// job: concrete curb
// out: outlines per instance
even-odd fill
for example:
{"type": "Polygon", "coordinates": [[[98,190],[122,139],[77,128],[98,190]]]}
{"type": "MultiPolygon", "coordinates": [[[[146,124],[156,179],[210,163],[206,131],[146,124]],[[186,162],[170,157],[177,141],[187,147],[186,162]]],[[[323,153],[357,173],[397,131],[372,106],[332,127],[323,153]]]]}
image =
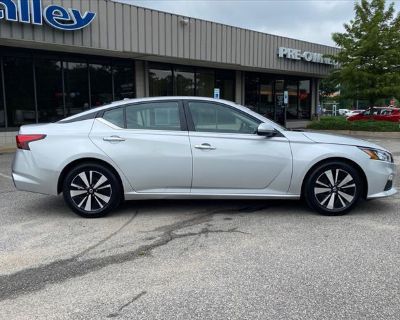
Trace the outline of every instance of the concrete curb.
{"type": "Polygon", "coordinates": [[[400,139],[400,132],[377,132],[361,131],[341,130],[306,130],[318,133],[328,133],[355,136],[373,138],[379,138],[396,139],[400,139]]]}
{"type": "Polygon", "coordinates": [[[0,154],[10,153],[14,153],[16,151],[16,147],[14,146],[0,146],[0,154]]]}

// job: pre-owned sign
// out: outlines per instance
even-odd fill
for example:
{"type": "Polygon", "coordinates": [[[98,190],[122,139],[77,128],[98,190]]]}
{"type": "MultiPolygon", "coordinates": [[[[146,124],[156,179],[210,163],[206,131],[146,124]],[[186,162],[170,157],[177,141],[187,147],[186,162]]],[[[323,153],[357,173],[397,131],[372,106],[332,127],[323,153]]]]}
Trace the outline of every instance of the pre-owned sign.
{"type": "Polygon", "coordinates": [[[283,47],[279,47],[278,52],[278,54],[279,58],[283,58],[295,60],[305,60],[303,61],[318,63],[332,65],[336,65],[336,64],[332,59],[328,57],[324,57],[324,55],[320,53],[311,52],[307,51],[302,51],[298,49],[289,48],[283,47]]]}
{"type": "Polygon", "coordinates": [[[87,11],[82,14],[79,10],[71,8],[67,9],[58,5],[49,5],[43,8],[42,0],[0,0],[0,20],[32,24],[37,25],[42,25],[44,20],[49,25],[57,29],[69,31],[82,29],[90,24],[94,19],[97,13],[87,11]]]}

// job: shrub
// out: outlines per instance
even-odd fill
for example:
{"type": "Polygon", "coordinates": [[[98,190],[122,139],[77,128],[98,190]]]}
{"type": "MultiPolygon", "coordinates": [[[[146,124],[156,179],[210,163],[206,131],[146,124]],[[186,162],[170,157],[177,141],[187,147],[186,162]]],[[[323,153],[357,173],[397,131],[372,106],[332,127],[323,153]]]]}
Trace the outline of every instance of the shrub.
{"type": "Polygon", "coordinates": [[[308,129],[319,130],[344,130],[361,131],[384,132],[400,132],[400,123],[383,121],[368,120],[354,121],[348,121],[343,117],[322,117],[320,121],[315,120],[307,126],[308,129]]]}

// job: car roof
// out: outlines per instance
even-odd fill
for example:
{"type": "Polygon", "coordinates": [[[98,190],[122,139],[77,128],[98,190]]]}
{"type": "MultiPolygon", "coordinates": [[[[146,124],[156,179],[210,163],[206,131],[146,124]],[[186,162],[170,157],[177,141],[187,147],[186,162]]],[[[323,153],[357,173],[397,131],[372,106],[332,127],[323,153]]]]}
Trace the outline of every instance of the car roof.
{"type": "Polygon", "coordinates": [[[115,107],[127,105],[134,103],[144,102],[159,101],[182,100],[196,100],[203,101],[222,102],[234,106],[239,106],[232,102],[221,99],[216,99],[204,97],[186,96],[164,96],[160,97],[149,97],[129,99],[125,99],[117,101],[114,101],[108,104],[98,107],[92,108],[86,111],[81,112],[64,119],[62,121],[72,120],[79,117],[83,117],[87,115],[95,113],[115,107]]]}
{"type": "MultiPolygon", "coordinates": [[[[80,119],[90,118],[97,113],[111,108],[128,105],[134,103],[146,102],[159,101],[167,101],[186,100],[207,101],[217,103],[222,103],[243,111],[264,122],[271,122],[270,120],[257,113],[246,107],[227,100],[221,99],[217,99],[205,97],[187,96],[165,96],[161,97],[149,97],[130,99],[126,99],[118,101],[115,101],[109,104],[102,106],[93,108],[60,120],[61,123],[70,122],[80,119]]],[[[273,122],[274,126],[282,127],[273,122]]]]}

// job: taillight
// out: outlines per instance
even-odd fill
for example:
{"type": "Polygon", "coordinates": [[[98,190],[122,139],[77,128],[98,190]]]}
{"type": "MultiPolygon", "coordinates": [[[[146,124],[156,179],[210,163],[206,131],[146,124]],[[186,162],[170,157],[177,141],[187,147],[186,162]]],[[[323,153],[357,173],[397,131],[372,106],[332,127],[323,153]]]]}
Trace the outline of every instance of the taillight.
{"type": "Polygon", "coordinates": [[[29,145],[29,143],[35,141],[44,139],[47,136],[43,134],[21,134],[16,136],[16,140],[17,148],[26,150],[30,150],[29,145]]]}

